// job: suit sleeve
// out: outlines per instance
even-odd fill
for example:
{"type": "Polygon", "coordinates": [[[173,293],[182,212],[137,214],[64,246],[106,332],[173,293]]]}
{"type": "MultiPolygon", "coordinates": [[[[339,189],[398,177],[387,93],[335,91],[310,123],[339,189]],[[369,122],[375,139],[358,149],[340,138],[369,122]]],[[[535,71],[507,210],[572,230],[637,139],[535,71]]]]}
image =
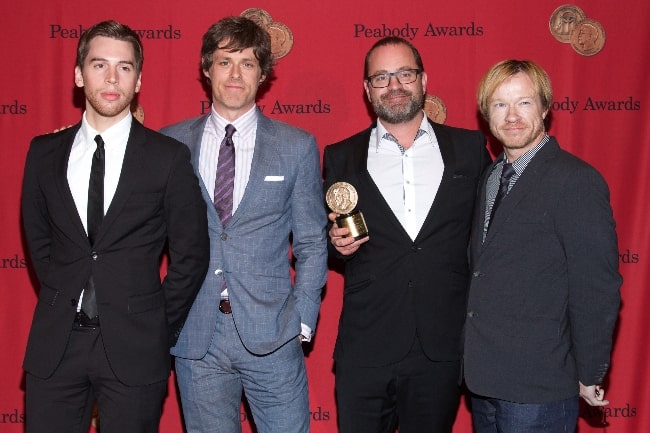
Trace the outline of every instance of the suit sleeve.
{"type": "Polygon", "coordinates": [[[209,239],[208,235],[206,205],[201,195],[198,183],[190,162],[189,150],[184,145],[178,147],[166,189],[164,202],[168,241],[169,263],[163,284],[167,305],[167,315],[171,347],[175,344],[193,301],[205,277],[209,262],[209,239]]]}
{"type": "Polygon", "coordinates": [[[316,325],[321,299],[321,290],[325,283],[327,274],[327,253],[325,227],[327,219],[323,204],[323,199],[319,152],[314,137],[310,135],[304,153],[299,163],[299,170],[291,199],[292,217],[292,230],[293,236],[292,251],[296,259],[295,270],[295,294],[301,322],[314,330],[316,325]]]}
{"type": "Polygon", "coordinates": [[[38,279],[42,283],[49,265],[50,251],[52,240],[52,234],[45,199],[43,192],[39,184],[38,171],[39,160],[38,151],[38,145],[34,139],[29,148],[26,160],[23,179],[21,206],[23,227],[33,266],[38,279]]]}
{"type": "Polygon", "coordinates": [[[565,188],[573,193],[567,194],[568,199],[561,208],[561,217],[557,218],[556,225],[566,256],[569,279],[569,313],[573,351],[576,358],[579,380],[587,386],[601,383],[609,367],[612,338],[620,303],[620,288],[622,279],[618,271],[618,249],[615,225],[609,200],[609,190],[603,178],[590,167],[585,170],[575,171],[565,184],[565,188]]]}
{"type": "MultiPolygon", "coordinates": [[[[328,146],[324,149],[323,162],[323,175],[324,173],[323,193],[325,194],[331,185],[341,180],[341,178],[335,169],[338,165],[335,163],[336,157],[336,152],[332,150],[332,147],[328,146]]],[[[347,255],[340,254],[328,239],[327,237],[327,250],[330,257],[335,257],[341,260],[346,261],[356,256],[358,252],[347,255]]],[[[331,211],[323,198],[323,205],[327,215],[331,211]]],[[[327,233],[333,224],[333,223],[328,219],[326,229],[327,233]]]]}

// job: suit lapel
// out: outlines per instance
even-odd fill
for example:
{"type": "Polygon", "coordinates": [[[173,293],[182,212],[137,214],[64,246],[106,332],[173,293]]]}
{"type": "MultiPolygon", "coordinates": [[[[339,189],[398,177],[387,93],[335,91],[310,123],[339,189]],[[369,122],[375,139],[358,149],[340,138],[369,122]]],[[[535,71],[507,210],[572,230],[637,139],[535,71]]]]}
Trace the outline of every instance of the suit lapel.
{"type": "Polygon", "coordinates": [[[242,215],[250,215],[254,214],[254,209],[258,200],[258,193],[263,189],[258,186],[263,185],[264,179],[268,171],[266,168],[274,165],[273,163],[279,156],[278,146],[280,145],[280,140],[271,120],[264,116],[261,112],[257,111],[257,125],[255,143],[249,178],[241,200],[230,221],[228,226],[236,225],[242,215]]]}
{"type": "Polygon", "coordinates": [[[75,138],[81,126],[81,122],[73,127],[66,129],[58,139],[62,142],[57,148],[56,154],[53,160],[56,185],[65,208],[69,215],[69,219],[73,224],[78,235],[77,240],[85,246],[88,244],[88,238],[72,195],[67,178],[67,170],[71,149],[75,138]]]}
{"type": "Polygon", "coordinates": [[[99,242],[120,213],[131,195],[133,188],[137,183],[137,177],[140,176],[143,169],[143,161],[146,156],[144,149],[146,138],[143,126],[138,121],[133,121],[131,127],[116,191],[100,226],[95,243],[99,242]]]}
{"type": "Polygon", "coordinates": [[[421,228],[417,235],[416,240],[422,236],[426,236],[434,228],[436,219],[436,214],[444,205],[441,201],[441,197],[456,173],[456,155],[452,139],[446,131],[433,122],[429,121],[432,126],[434,132],[437,140],[444,166],[442,178],[438,190],[421,228]]]}
{"type": "MultiPolygon", "coordinates": [[[[348,171],[356,178],[349,180],[358,192],[361,203],[366,203],[371,204],[376,211],[376,215],[385,217],[381,224],[391,224],[394,230],[398,231],[406,238],[410,241],[410,237],[386,201],[384,197],[369,173],[367,163],[371,130],[377,126],[375,122],[370,128],[356,136],[356,141],[351,147],[351,153],[349,162],[353,169],[348,171]]],[[[364,212],[363,206],[359,206],[360,210],[364,212]]]]}
{"type": "MultiPolygon", "coordinates": [[[[494,220],[490,222],[490,228],[487,234],[483,247],[485,248],[490,241],[502,230],[507,228],[509,219],[512,212],[519,204],[522,200],[531,194],[535,194],[540,183],[544,175],[551,166],[546,162],[555,157],[559,148],[558,144],[552,137],[538,152],[531,160],[520,177],[507,195],[507,199],[502,202],[499,207],[499,211],[495,215],[494,220]]],[[[483,188],[481,199],[481,203],[485,201],[485,188],[483,188]]],[[[485,203],[481,206],[484,210],[485,203]]]]}
{"type": "Polygon", "coordinates": [[[209,114],[198,118],[197,120],[188,127],[188,133],[189,137],[186,141],[191,155],[191,161],[195,174],[198,179],[202,195],[207,205],[207,212],[209,227],[222,227],[221,222],[214,206],[214,199],[210,195],[199,170],[199,166],[202,138],[206,123],[209,118],[209,114]]]}

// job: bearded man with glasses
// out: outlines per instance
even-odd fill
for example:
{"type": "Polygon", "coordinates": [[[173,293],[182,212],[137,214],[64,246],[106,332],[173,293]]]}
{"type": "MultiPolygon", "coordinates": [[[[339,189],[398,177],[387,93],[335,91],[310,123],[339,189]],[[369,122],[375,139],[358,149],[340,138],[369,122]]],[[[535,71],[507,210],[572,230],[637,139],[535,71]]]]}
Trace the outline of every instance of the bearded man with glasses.
{"type": "Polygon", "coordinates": [[[366,55],[363,87],[378,119],[369,128],[338,143],[326,147],[324,154],[325,189],[337,182],[349,182],[358,192],[357,209],[363,213],[370,236],[356,240],[335,223],[336,213],[330,213],[330,253],[343,260],[345,268],[344,299],[335,351],[336,389],[340,433],[365,433],[392,432],[399,426],[400,433],[451,432],[458,406],[462,332],[469,275],[467,252],[471,222],[479,177],[490,161],[482,133],[436,124],[426,118],[423,107],[427,76],[418,50],[405,39],[390,37],[378,41],[366,55]]]}

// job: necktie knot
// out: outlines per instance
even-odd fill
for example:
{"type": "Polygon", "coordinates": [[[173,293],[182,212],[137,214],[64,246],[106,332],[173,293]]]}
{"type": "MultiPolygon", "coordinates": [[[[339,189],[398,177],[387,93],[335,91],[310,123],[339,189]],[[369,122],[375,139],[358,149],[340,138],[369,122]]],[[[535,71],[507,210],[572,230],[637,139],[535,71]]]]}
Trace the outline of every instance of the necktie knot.
{"type": "Polygon", "coordinates": [[[507,195],[507,189],[509,185],[509,183],[512,177],[515,173],[515,171],[512,165],[512,163],[505,163],[502,170],[500,182],[501,188],[506,188],[505,192],[507,195]]]}
{"type": "Polygon", "coordinates": [[[236,128],[231,124],[227,124],[225,128],[226,133],[225,135],[225,139],[227,140],[226,144],[228,145],[232,145],[233,143],[232,138],[235,132],[236,132],[236,128]]]}
{"type": "Polygon", "coordinates": [[[94,140],[96,143],[98,148],[100,149],[104,149],[104,141],[101,135],[96,135],[94,139],[94,140]]]}

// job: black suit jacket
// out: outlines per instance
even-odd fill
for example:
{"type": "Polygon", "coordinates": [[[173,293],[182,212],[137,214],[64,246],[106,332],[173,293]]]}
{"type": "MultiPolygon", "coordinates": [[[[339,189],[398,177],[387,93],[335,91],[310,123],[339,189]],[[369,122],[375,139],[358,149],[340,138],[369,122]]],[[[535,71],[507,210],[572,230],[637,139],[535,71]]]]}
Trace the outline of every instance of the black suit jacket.
{"type": "Polygon", "coordinates": [[[30,373],[43,379],[52,375],[62,358],[72,327],[80,294],[91,273],[94,277],[103,342],[111,367],[119,379],[129,385],[143,385],[167,379],[170,369],[169,347],[176,339],[207,269],[209,253],[206,210],[190,161],[189,151],[183,144],[146,128],[133,120],[116,192],[97,234],[95,245],[91,248],[68,185],[67,168],[71,146],[81,124],[57,133],[34,138],[28,151],[23,183],[22,218],[32,264],[40,284],[38,300],[30,332],[23,367],[30,373]],[[169,246],[169,265],[163,283],[160,278],[160,258],[166,241],[169,246]]]}
{"type": "Polygon", "coordinates": [[[363,212],[371,239],[345,261],[344,299],[335,351],[335,360],[365,366],[380,366],[400,360],[407,354],[417,333],[427,356],[434,360],[458,360],[461,356],[461,334],[465,314],[468,278],[468,261],[467,252],[471,221],[480,175],[490,161],[482,133],[432,123],[445,166],[441,183],[430,211],[415,241],[411,240],[387,204],[367,170],[368,145],[372,127],[341,142],[326,147],[324,153],[325,189],[335,182],[342,181],[350,183],[357,189],[359,200],[357,208],[363,212]]]}
{"type": "Polygon", "coordinates": [[[473,226],[476,236],[472,236],[471,255],[473,268],[468,305],[464,367],[466,382],[470,390],[481,395],[521,403],[541,403],[564,399],[577,395],[579,381],[586,385],[600,384],[609,366],[612,335],[620,303],[617,241],[607,185],[602,177],[594,168],[559,148],[555,139],[551,138],[532,159],[498,209],[485,240],[481,242],[485,208],[485,189],[489,168],[481,184],[480,200],[473,226]]]}

